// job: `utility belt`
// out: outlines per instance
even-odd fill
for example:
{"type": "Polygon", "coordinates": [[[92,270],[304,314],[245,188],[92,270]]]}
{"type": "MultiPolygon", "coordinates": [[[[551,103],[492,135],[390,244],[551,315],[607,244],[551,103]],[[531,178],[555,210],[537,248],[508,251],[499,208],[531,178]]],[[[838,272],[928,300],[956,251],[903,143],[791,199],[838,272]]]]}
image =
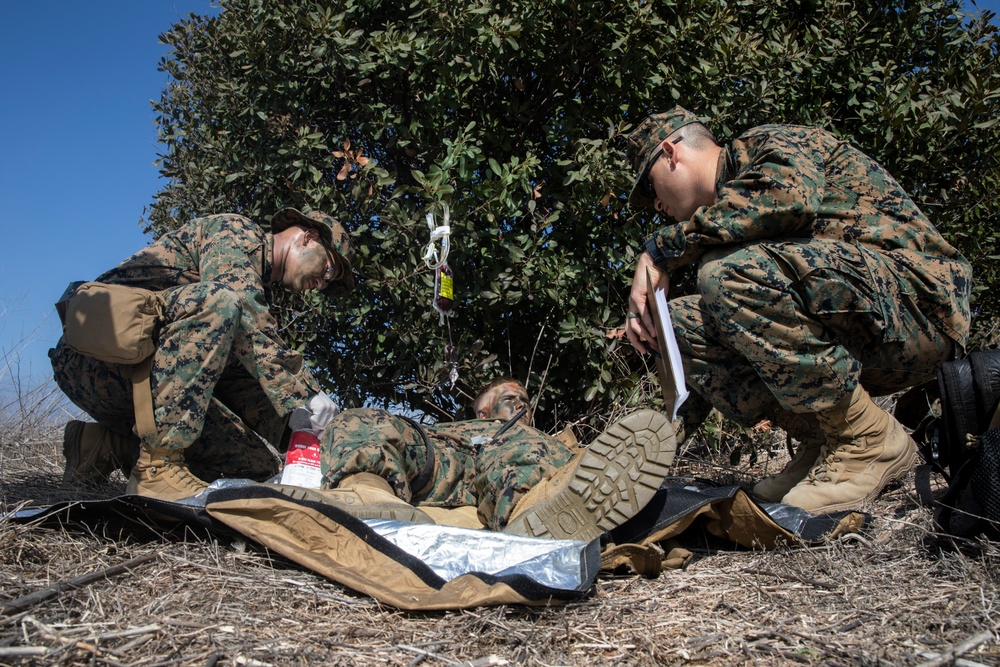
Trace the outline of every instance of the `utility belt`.
{"type": "MultiPolygon", "coordinates": [[[[398,416],[417,430],[423,441],[426,449],[425,465],[415,478],[409,482],[411,491],[414,497],[430,490],[435,466],[436,456],[426,431],[420,423],[404,414],[398,416]]],[[[523,407],[503,425],[483,446],[491,446],[507,431],[517,423],[528,409],[523,407]]]]}
{"type": "Polygon", "coordinates": [[[142,288],[96,282],[75,282],[70,284],[55,305],[63,326],[63,342],[76,352],[108,363],[132,365],[133,400],[136,420],[136,431],[140,437],[153,437],[156,432],[149,376],[156,345],[156,335],[163,316],[163,304],[158,293],[142,288]]]}

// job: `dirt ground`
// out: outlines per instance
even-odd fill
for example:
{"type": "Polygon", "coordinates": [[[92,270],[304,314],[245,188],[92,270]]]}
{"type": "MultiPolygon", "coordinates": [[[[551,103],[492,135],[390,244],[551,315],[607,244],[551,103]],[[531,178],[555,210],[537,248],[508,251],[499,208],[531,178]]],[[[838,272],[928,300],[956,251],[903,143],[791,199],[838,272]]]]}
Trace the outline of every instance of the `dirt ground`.
{"type": "MultiPolygon", "coordinates": [[[[503,607],[432,613],[401,612],[347,589],[252,545],[192,531],[120,533],[109,528],[71,526],[60,529],[0,522],[0,619],[0,665],[587,665],[597,663],[625,665],[1000,665],[1000,544],[983,541],[958,545],[933,533],[930,512],[918,503],[911,477],[866,508],[875,517],[870,530],[821,547],[763,552],[741,549],[695,533],[683,544],[696,555],[684,569],[666,571],[654,580],[631,575],[600,577],[591,595],[579,602],[547,608],[503,607]],[[90,573],[93,579],[46,597],[45,591],[90,573]]],[[[0,514],[27,504],[47,504],[66,497],[59,489],[62,465],[60,428],[25,431],[5,428],[0,443],[0,514]]],[[[685,454],[679,471],[706,477],[751,481],[765,472],[762,465],[733,469],[685,454]]],[[[123,478],[90,493],[91,497],[108,497],[125,489],[123,478]]],[[[781,458],[765,462],[770,470],[783,465],[781,458]]]]}

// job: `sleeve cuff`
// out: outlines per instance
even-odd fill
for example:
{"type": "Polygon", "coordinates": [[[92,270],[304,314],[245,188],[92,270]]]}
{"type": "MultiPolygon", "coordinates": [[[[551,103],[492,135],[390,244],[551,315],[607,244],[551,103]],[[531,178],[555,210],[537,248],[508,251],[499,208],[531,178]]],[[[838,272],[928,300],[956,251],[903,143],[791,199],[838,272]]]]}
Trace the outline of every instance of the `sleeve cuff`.
{"type": "Polygon", "coordinates": [[[644,241],[644,248],[650,255],[655,265],[662,270],[669,270],[678,264],[676,260],[684,254],[685,236],[681,233],[671,233],[680,231],[677,225],[659,230],[644,241]]]}

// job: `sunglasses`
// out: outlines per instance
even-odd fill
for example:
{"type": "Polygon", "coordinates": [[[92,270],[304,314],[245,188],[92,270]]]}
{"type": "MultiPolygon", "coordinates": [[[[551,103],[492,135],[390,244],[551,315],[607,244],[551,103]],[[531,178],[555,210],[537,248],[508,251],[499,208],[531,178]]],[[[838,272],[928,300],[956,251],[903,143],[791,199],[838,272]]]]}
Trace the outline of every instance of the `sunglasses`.
{"type": "MultiPolygon", "coordinates": [[[[661,146],[654,154],[648,163],[645,171],[639,183],[640,189],[640,193],[644,198],[655,199],[656,195],[650,176],[650,172],[653,165],[662,155],[664,150],[661,146]]],[[[680,136],[670,142],[676,145],[682,141],[683,137],[680,136]]]]}
{"type": "Polygon", "coordinates": [[[323,244],[328,256],[329,266],[321,277],[325,284],[323,290],[332,283],[342,279],[344,275],[344,268],[342,263],[336,253],[324,242],[323,244]]]}

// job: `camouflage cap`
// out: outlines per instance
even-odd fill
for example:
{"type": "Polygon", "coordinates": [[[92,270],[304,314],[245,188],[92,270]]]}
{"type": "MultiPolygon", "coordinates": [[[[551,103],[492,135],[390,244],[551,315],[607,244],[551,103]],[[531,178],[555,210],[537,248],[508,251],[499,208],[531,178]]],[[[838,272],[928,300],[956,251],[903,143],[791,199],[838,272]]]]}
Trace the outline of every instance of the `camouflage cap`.
{"type": "Polygon", "coordinates": [[[352,265],[354,254],[350,240],[350,234],[343,225],[330,216],[319,211],[315,211],[305,214],[294,208],[285,208],[274,214],[271,223],[272,233],[278,233],[295,224],[300,224],[317,230],[323,240],[333,251],[344,264],[344,271],[341,278],[330,282],[323,292],[329,297],[339,297],[354,288],[354,280],[352,265]]]}
{"type": "Polygon", "coordinates": [[[629,202],[632,207],[637,209],[653,206],[653,200],[640,185],[647,176],[659,147],[666,138],[684,126],[694,123],[700,122],[697,116],[680,106],[675,106],[671,111],[649,115],[628,137],[626,156],[635,173],[632,189],[629,196],[629,202]]]}

